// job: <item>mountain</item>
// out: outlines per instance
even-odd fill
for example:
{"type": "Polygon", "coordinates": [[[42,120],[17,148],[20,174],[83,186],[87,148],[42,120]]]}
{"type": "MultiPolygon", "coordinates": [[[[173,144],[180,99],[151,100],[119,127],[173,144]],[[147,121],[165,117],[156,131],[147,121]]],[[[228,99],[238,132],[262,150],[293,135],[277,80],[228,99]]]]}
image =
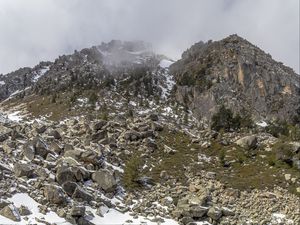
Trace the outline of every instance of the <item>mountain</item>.
{"type": "Polygon", "coordinates": [[[58,57],[54,62],[42,62],[32,68],[23,68],[0,77],[0,223],[33,224],[137,224],[141,223],[173,225],[250,224],[300,224],[300,174],[299,76],[293,70],[273,60],[270,56],[238,35],[232,35],[222,40],[196,43],[182,54],[182,58],[175,62],[166,56],[155,53],[150,44],[142,41],[126,42],[115,40],[58,57]]]}
{"type": "Polygon", "coordinates": [[[221,105],[224,104],[236,113],[248,113],[257,119],[270,119],[274,118],[287,119],[291,119],[300,113],[299,103],[300,101],[300,76],[291,69],[276,61],[268,54],[246,40],[236,35],[232,35],[220,41],[209,41],[206,43],[200,42],[195,44],[189,49],[182,54],[182,59],[173,64],[170,69],[176,80],[177,86],[176,99],[183,104],[187,104],[197,117],[209,120],[221,105]]]}

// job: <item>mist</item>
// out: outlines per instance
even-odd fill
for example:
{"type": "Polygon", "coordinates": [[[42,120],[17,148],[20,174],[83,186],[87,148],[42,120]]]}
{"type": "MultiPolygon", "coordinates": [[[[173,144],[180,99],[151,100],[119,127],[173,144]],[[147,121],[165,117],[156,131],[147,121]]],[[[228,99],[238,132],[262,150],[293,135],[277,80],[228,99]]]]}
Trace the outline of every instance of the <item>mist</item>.
{"type": "Polygon", "coordinates": [[[51,61],[60,55],[72,53],[75,49],[79,50],[83,48],[109,41],[113,39],[124,40],[143,40],[151,43],[156,51],[174,59],[179,59],[183,51],[197,41],[219,40],[231,34],[236,33],[271,54],[275,60],[281,61],[286,65],[291,67],[299,74],[299,26],[299,0],[184,0],[91,0],[0,0],[0,73],[6,73],[25,66],[33,66],[40,61],[51,61]]]}

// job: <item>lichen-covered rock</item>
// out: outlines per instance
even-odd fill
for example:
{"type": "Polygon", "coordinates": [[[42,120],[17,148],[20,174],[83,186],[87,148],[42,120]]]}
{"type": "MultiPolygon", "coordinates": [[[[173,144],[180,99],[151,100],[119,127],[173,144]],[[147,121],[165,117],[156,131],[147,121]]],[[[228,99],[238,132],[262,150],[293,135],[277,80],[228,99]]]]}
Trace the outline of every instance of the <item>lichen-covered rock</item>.
{"type": "Polygon", "coordinates": [[[0,211],[0,215],[1,215],[16,222],[17,222],[21,221],[21,217],[19,212],[17,208],[12,204],[9,205],[5,207],[0,211]]]}
{"type": "Polygon", "coordinates": [[[59,205],[64,205],[66,202],[66,196],[62,188],[58,186],[54,185],[46,185],[44,189],[44,195],[47,200],[51,203],[59,205]]]}
{"type": "Polygon", "coordinates": [[[29,178],[33,177],[34,173],[34,171],[33,167],[27,164],[23,164],[17,163],[14,165],[14,172],[17,177],[20,177],[25,176],[29,178]]]}
{"type": "Polygon", "coordinates": [[[109,192],[114,191],[115,187],[116,189],[117,183],[115,177],[110,171],[105,169],[100,169],[102,170],[96,171],[96,172],[92,174],[92,179],[104,190],[109,192]]]}

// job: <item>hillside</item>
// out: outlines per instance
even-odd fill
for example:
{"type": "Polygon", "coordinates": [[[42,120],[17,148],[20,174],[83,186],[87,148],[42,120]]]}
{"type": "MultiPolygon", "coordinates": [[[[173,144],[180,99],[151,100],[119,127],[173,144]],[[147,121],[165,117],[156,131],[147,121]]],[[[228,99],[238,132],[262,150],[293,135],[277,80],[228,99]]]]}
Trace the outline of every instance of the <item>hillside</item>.
{"type": "Polygon", "coordinates": [[[151,45],[142,41],[131,42],[113,41],[58,57],[54,62],[42,62],[32,68],[23,68],[0,77],[0,223],[31,224],[135,224],[139,223],[172,225],[251,224],[265,224],[272,225],[300,223],[300,101],[299,76],[291,69],[273,60],[271,56],[239,36],[232,35],[222,40],[197,43],[183,53],[181,59],[175,62],[166,56],[154,53],[151,45]]]}

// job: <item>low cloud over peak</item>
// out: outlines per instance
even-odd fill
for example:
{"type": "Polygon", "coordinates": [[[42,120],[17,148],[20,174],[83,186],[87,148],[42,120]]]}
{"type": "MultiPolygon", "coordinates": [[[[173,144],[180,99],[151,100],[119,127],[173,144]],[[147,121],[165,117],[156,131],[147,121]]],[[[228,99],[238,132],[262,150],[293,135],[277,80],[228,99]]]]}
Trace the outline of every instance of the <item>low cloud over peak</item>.
{"type": "Polygon", "coordinates": [[[245,0],[241,1],[231,0],[216,1],[196,0],[181,1],[177,0],[131,0],[127,1],[119,0],[19,0],[0,0],[0,73],[5,73],[26,66],[32,66],[43,60],[52,60],[59,55],[73,52],[73,50],[100,44],[102,40],[106,42],[112,39],[129,40],[143,40],[147,42],[151,42],[157,51],[173,58],[179,58],[182,52],[192,44],[201,40],[206,41],[210,39],[219,40],[233,33],[237,33],[272,55],[274,59],[281,61],[299,73],[299,0],[284,1],[280,0],[245,0]]]}

